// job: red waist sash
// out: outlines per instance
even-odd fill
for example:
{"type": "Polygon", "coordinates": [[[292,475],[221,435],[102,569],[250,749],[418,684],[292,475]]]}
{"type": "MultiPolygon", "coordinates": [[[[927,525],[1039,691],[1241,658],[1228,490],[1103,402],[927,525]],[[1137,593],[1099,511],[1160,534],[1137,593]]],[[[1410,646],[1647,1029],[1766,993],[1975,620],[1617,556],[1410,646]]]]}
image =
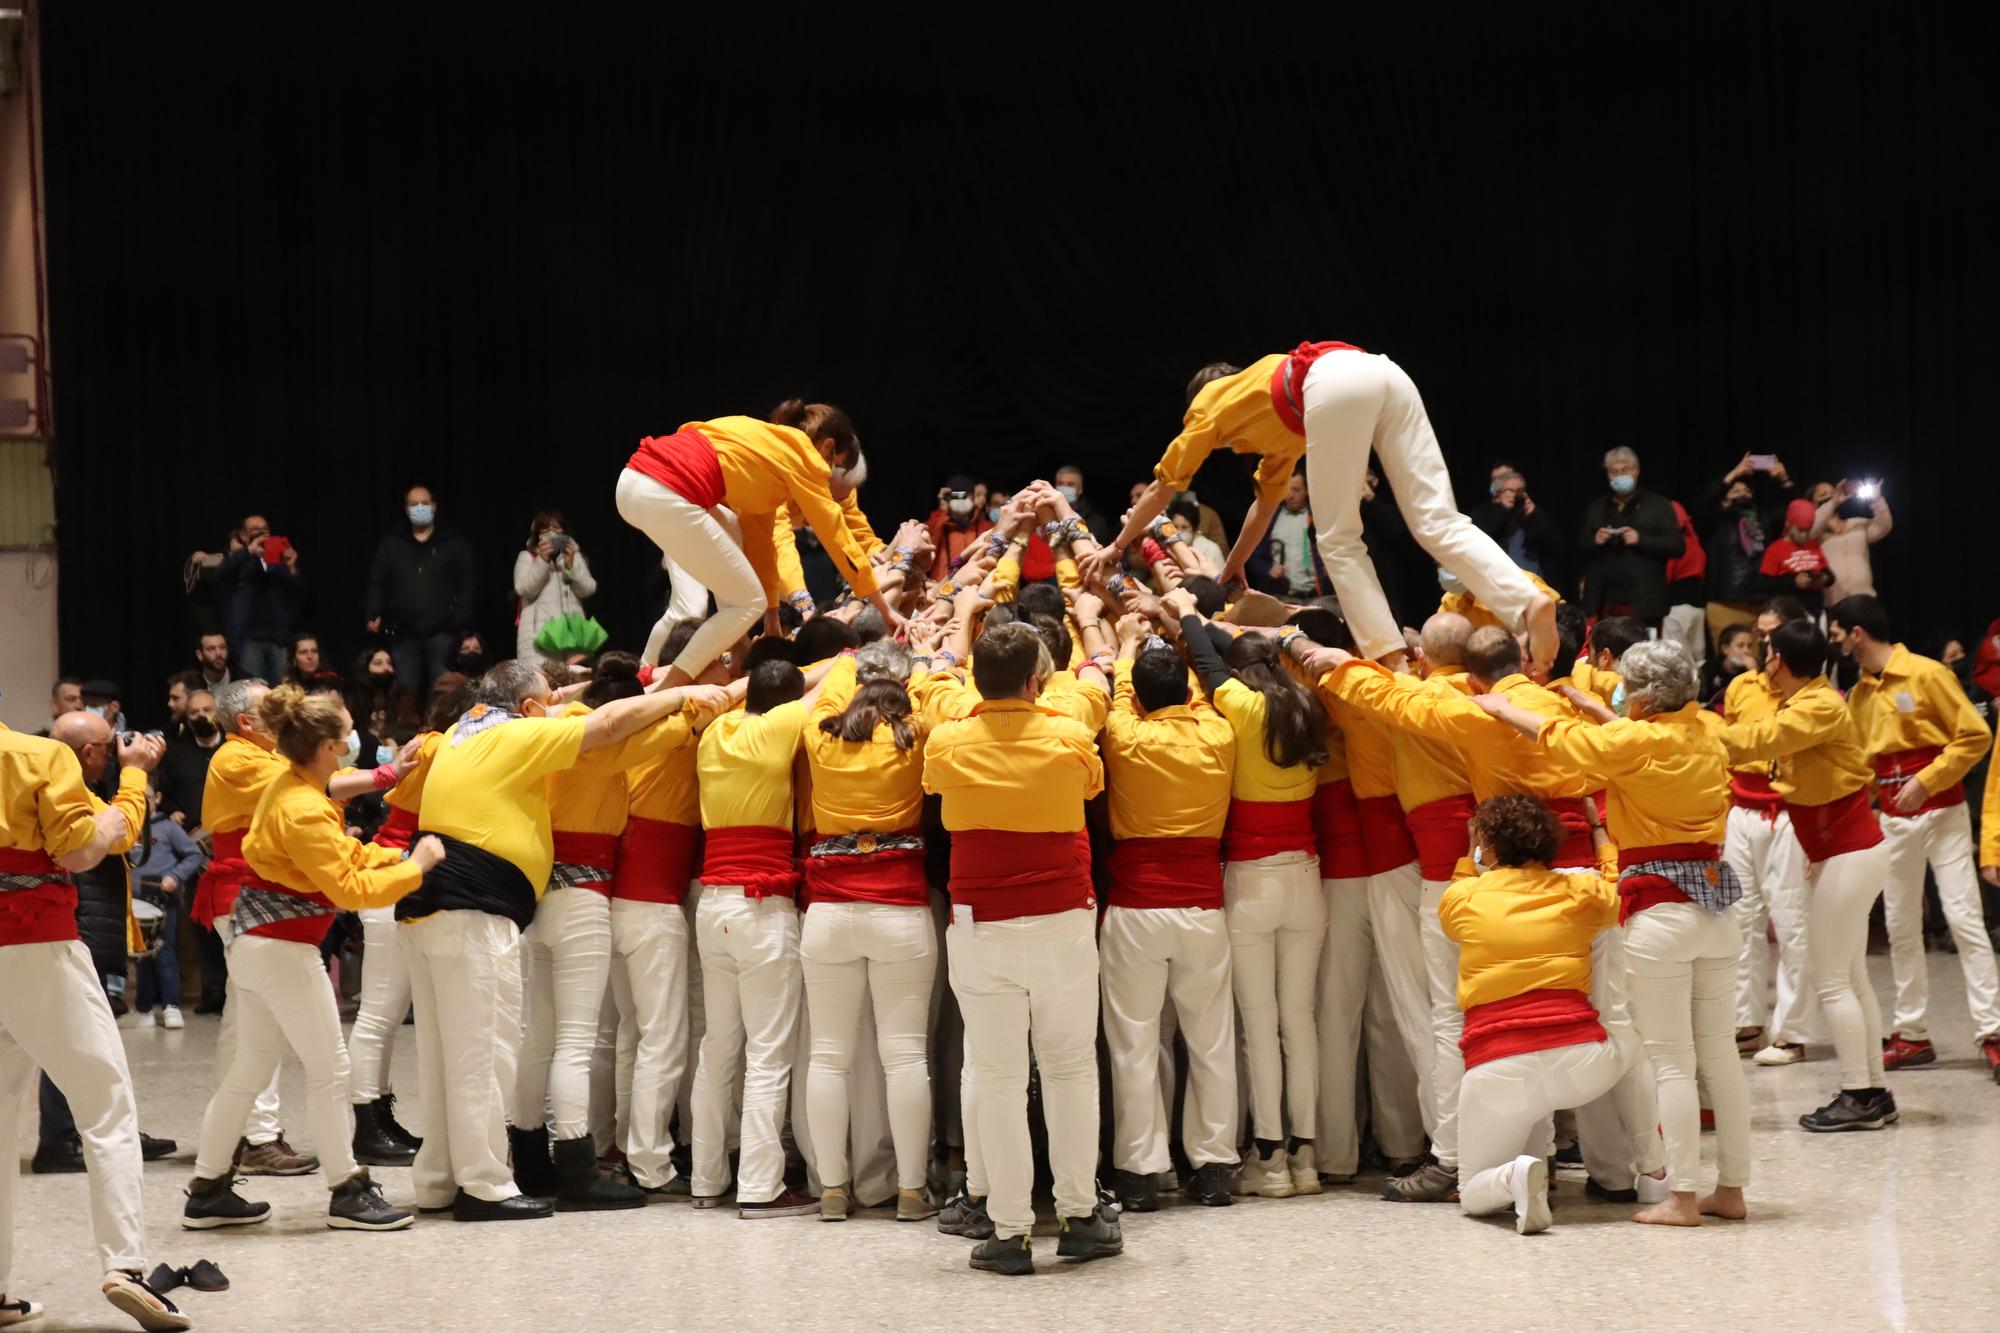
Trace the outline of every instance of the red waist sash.
{"type": "Polygon", "coordinates": [[[1303,342],[1278,364],[1273,373],[1269,387],[1273,408],[1280,421],[1294,434],[1304,436],[1303,399],[1304,383],[1307,372],[1315,361],[1327,353],[1343,350],[1363,351],[1351,344],[1335,341],[1303,342]]]}
{"type": "Polygon", "coordinates": [[[552,841],[555,862],[559,865],[582,866],[593,872],[602,872],[589,878],[567,882],[564,887],[586,888],[609,896],[617,862],[619,835],[559,830],[553,830],[552,841]]]}
{"type": "Polygon", "coordinates": [[[1316,842],[1312,819],[1312,798],[1274,802],[1231,799],[1223,837],[1225,857],[1231,862],[1250,861],[1289,852],[1316,852],[1316,842]]]}
{"type": "Polygon", "coordinates": [[[1548,809],[1557,816],[1567,831],[1566,839],[1550,863],[1551,868],[1567,869],[1596,868],[1597,860],[1590,833],[1590,824],[1584,804],[1593,797],[1557,798],[1545,802],[1548,809]]]}
{"type": "Polygon", "coordinates": [[[211,928],[215,920],[229,916],[233,912],[238,889],[247,884],[279,892],[289,891],[258,876],[242,857],[241,848],[247,830],[212,833],[212,859],[200,878],[188,915],[198,925],[211,928]]]}
{"type": "Polygon", "coordinates": [[[706,830],[700,882],[707,886],[741,887],[746,897],[793,897],[801,879],[793,858],[793,836],[790,830],[766,826],[734,826],[706,830]]]}
{"type": "Polygon", "coordinates": [[[1366,872],[1371,876],[1397,869],[1419,859],[1416,846],[1404,812],[1397,797],[1391,796],[1356,798],[1366,856],[1366,872]]]}
{"type": "MultiPolygon", "coordinates": [[[[1618,884],[1620,900],[1620,923],[1624,924],[1631,916],[1662,904],[1692,902],[1688,895],[1671,881],[1659,875],[1621,875],[1618,884]]],[[[1621,871],[1650,862],[1675,861],[1716,863],[1720,861],[1722,849],[1718,844],[1673,844],[1619,849],[1618,864],[1621,871]]]]}
{"type": "Polygon", "coordinates": [[[929,883],[925,871],[925,854],[922,846],[875,849],[872,845],[875,838],[921,839],[918,828],[880,835],[866,833],[826,838],[814,846],[852,841],[855,849],[834,854],[807,855],[804,862],[806,892],[811,901],[845,901],[917,906],[929,903],[929,883]]]}
{"type": "Polygon", "coordinates": [[[1459,860],[1468,854],[1468,824],[1476,805],[1469,793],[1444,798],[1421,805],[1407,812],[1407,823],[1417,850],[1422,878],[1430,882],[1450,881],[1459,860]]]}
{"type": "Polygon", "coordinates": [[[1360,814],[1350,779],[1339,779],[1318,787],[1313,800],[1313,821],[1323,879],[1361,879],[1368,875],[1368,861],[1360,814]]]}
{"type": "Polygon", "coordinates": [[[405,849],[411,847],[418,829],[418,820],[415,814],[402,808],[391,805],[385,820],[373,837],[373,842],[381,846],[405,849]]]}
{"type": "Polygon", "coordinates": [[[1892,801],[1909,779],[1916,776],[1937,759],[1941,752],[1939,747],[1921,747],[1877,756],[1874,762],[1877,795],[1882,813],[1897,818],[1910,818],[1936,810],[1950,808],[1965,803],[1965,792],[1962,780],[1940,791],[1928,794],[1925,802],[1917,810],[1905,813],[1892,808],[1892,801]]]}
{"type": "Polygon", "coordinates": [[[694,879],[702,845],[702,833],[699,827],[633,816],[620,838],[611,892],[612,898],[657,903],[680,903],[690,882],[694,879]]]}
{"type": "Polygon", "coordinates": [[[1117,842],[1111,860],[1111,883],[1107,899],[1111,906],[1125,908],[1188,908],[1220,910],[1223,906],[1223,893],[1221,840],[1213,838],[1160,838],[1130,838],[1117,842]]]}
{"type": "Polygon", "coordinates": [[[1731,800],[1736,807],[1760,812],[1774,821],[1778,812],[1784,808],[1784,799],[1776,790],[1768,775],[1731,772],[1731,800]]]}
{"type": "Polygon", "coordinates": [[[725,484],[714,447],[707,437],[694,427],[688,427],[668,437],[644,437],[626,466],[654,480],[703,509],[711,509],[723,503],[726,497],[725,484]]]}
{"type": "Polygon", "coordinates": [[[1493,1060],[1534,1051],[1607,1040],[1606,1033],[1587,992],[1565,989],[1536,989],[1500,1000],[1475,1005],[1466,1010],[1460,1046],[1467,1069],[1493,1060]]]}
{"type": "Polygon", "coordinates": [[[1087,858],[1080,853],[1078,833],[965,830],[952,832],[950,895],[955,906],[971,907],[975,921],[990,922],[1095,907],[1087,858]]]}
{"type": "Polygon", "coordinates": [[[1791,817],[1793,829],[1810,862],[1818,863],[1840,854],[1868,849],[1883,841],[1880,825],[1870,806],[1868,788],[1862,787],[1842,798],[1820,805],[1802,805],[1787,801],[1786,808],[1791,817]]]}
{"type": "Polygon", "coordinates": [[[0,946],[68,941],[80,938],[75,918],[78,902],[75,887],[69,876],[42,850],[0,849],[0,874],[43,879],[42,884],[0,892],[0,946]]]}

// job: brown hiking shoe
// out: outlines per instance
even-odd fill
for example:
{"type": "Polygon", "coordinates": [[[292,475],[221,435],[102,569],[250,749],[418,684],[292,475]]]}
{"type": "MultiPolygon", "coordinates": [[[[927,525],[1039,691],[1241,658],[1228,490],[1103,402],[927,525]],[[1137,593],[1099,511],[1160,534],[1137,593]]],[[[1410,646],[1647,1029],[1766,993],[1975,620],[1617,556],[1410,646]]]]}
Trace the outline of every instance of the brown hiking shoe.
{"type": "Polygon", "coordinates": [[[239,1141],[237,1154],[236,1171],[245,1175],[292,1176],[308,1174],[319,1169],[320,1163],[317,1156],[296,1152],[281,1135],[277,1139],[265,1144],[250,1144],[247,1139],[239,1141]]]}

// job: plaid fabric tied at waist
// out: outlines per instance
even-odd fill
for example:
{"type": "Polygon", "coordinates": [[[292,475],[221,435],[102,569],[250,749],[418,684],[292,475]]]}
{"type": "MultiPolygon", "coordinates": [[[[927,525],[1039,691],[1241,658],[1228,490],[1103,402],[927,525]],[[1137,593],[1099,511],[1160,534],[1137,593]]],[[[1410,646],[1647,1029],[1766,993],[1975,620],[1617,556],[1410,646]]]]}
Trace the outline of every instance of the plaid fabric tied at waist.
{"type": "Polygon", "coordinates": [[[886,852],[922,852],[925,848],[924,840],[920,836],[898,833],[861,832],[852,834],[824,837],[813,843],[807,854],[812,858],[873,855],[886,852]]]}
{"type": "Polygon", "coordinates": [[[1636,877],[1648,877],[1665,880],[1685,895],[1690,902],[1713,914],[1720,914],[1742,898],[1743,886],[1733,867],[1725,860],[1654,859],[1640,862],[1621,868],[1621,884],[1636,877]]]}
{"type": "Polygon", "coordinates": [[[553,864],[548,885],[549,890],[576,888],[607,889],[614,873],[604,868],[569,862],[558,861],[553,864]]]}
{"type": "Polygon", "coordinates": [[[289,920],[334,915],[327,902],[291,893],[277,892],[246,884],[238,891],[233,914],[234,927],[239,935],[247,934],[259,927],[289,920]]]}
{"type": "Polygon", "coordinates": [[[0,872],[0,892],[31,890],[53,884],[66,884],[70,882],[68,873],[57,871],[45,873],[0,872]]]}

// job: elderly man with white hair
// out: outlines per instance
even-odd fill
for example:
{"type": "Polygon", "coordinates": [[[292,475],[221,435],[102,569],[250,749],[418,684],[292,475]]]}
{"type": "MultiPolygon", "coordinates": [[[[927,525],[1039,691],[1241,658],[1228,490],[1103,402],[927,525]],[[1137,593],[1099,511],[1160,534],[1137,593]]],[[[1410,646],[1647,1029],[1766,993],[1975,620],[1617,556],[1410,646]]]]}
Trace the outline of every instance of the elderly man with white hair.
{"type": "Polygon", "coordinates": [[[1686,544],[1671,501],[1640,486],[1640,461],[1634,450],[1620,445],[1603,456],[1608,490],[1591,500],[1584,511],[1579,540],[1583,571],[1581,607],[1593,617],[1631,615],[1658,629],[1668,610],[1666,571],[1668,563],[1683,554],[1686,544]]]}

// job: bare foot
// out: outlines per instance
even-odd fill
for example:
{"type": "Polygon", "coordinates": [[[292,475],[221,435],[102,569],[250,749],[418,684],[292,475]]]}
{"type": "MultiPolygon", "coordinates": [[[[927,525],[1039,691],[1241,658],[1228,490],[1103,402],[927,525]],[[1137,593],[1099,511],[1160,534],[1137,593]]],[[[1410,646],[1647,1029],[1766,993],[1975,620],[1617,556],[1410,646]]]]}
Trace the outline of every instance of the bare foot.
{"type": "Polygon", "coordinates": [[[1698,1204],[1699,1211],[1702,1215],[1713,1216],[1730,1220],[1743,1220],[1747,1218],[1747,1207],[1742,1189],[1738,1187],[1718,1187],[1714,1192],[1701,1198],[1698,1204]]]}
{"type": "Polygon", "coordinates": [[[1554,600],[1545,595],[1538,594],[1529,604],[1524,617],[1528,633],[1530,657],[1533,664],[1545,670],[1550,668],[1556,655],[1559,638],[1554,600]]]}
{"type": "Polygon", "coordinates": [[[1695,1227],[1700,1225],[1700,1217],[1694,1192],[1676,1192],[1670,1194],[1666,1200],[1642,1211],[1634,1216],[1633,1221],[1644,1224],[1695,1227]]]}

